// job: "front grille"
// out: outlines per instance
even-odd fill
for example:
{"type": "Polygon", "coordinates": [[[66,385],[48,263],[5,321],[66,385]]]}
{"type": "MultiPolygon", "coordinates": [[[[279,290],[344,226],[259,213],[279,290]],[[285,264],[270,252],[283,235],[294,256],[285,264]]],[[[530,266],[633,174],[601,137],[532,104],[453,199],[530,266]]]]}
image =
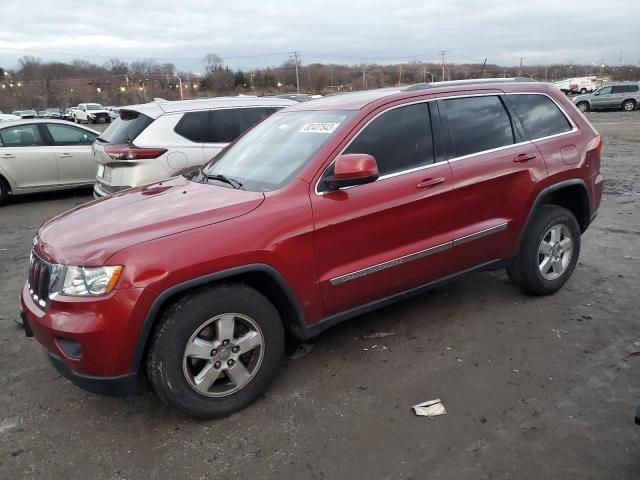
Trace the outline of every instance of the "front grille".
{"type": "Polygon", "coordinates": [[[28,275],[28,284],[29,292],[33,299],[40,307],[45,308],[48,306],[49,298],[48,298],[51,269],[51,265],[40,258],[32,251],[28,275]]]}

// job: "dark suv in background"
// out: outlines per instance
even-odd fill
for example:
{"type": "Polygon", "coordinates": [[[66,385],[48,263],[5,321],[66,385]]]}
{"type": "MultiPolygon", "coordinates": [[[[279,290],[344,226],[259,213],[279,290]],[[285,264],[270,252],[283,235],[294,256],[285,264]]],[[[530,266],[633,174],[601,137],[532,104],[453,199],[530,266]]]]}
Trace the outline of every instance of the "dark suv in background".
{"type": "Polygon", "coordinates": [[[428,289],[472,270],[505,267],[514,284],[535,295],[553,294],[569,279],[579,258],[581,237],[597,213],[603,189],[600,135],[554,85],[520,81],[476,81],[426,84],[340,95],[291,106],[260,122],[198,172],[138,188],[86,204],[43,224],[34,240],[28,276],[21,297],[25,330],[45,346],[54,365],[64,375],[89,391],[131,396],[142,364],[156,394],[171,407],[198,417],[226,416],[256,400],[274,379],[284,359],[285,335],[305,340],[340,322],[428,289]]]}

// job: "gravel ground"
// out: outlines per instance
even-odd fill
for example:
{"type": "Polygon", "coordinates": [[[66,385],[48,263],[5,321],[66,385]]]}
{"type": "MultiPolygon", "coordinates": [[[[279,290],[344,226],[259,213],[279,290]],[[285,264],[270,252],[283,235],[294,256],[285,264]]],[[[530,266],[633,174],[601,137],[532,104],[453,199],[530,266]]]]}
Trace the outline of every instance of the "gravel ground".
{"type": "Polygon", "coordinates": [[[487,479],[504,478],[639,479],[640,461],[637,451],[639,428],[633,424],[634,409],[640,402],[640,343],[638,297],[640,250],[640,112],[608,112],[588,114],[604,139],[605,195],[599,216],[583,238],[582,258],[567,286],[553,297],[537,298],[524,295],[507,282],[503,272],[477,273],[425,295],[342,324],[314,340],[315,349],[303,358],[293,360],[263,398],[245,410],[226,419],[205,422],[191,420],[168,411],[143,385],[132,403],[85,393],[54,372],[35,340],[27,339],[13,321],[18,316],[18,296],[24,278],[31,239],[43,220],[91,199],[89,190],[24,197],[0,211],[0,478],[187,479],[249,478],[312,479],[487,479]],[[409,406],[438,397],[446,405],[447,415],[432,419],[413,416],[409,406]],[[396,332],[386,338],[363,339],[369,332],[396,332]]]}

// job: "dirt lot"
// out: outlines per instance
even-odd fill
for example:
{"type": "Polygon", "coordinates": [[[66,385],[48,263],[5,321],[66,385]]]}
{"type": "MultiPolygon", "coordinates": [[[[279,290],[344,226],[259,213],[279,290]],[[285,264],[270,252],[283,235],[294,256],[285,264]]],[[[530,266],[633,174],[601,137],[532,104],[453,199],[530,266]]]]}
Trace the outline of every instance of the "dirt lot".
{"type": "Polygon", "coordinates": [[[173,414],[143,387],[133,403],[86,394],[55,373],[36,342],[26,338],[13,321],[18,315],[18,296],[24,277],[31,238],[43,220],[90,199],[87,191],[23,198],[0,211],[0,478],[161,479],[273,478],[284,479],[496,479],[639,479],[638,426],[633,425],[633,413],[640,400],[640,344],[638,288],[640,276],[640,112],[589,114],[604,138],[605,198],[598,218],[584,237],[580,263],[566,287],[553,297],[537,298],[524,295],[506,281],[504,272],[474,274],[427,295],[378,311],[337,327],[317,338],[312,353],[292,361],[264,398],[247,409],[224,420],[201,422],[173,414]],[[410,405],[441,397],[448,415],[432,419],[413,416],[410,405]],[[361,338],[371,331],[396,332],[394,336],[372,340],[361,338]]]}

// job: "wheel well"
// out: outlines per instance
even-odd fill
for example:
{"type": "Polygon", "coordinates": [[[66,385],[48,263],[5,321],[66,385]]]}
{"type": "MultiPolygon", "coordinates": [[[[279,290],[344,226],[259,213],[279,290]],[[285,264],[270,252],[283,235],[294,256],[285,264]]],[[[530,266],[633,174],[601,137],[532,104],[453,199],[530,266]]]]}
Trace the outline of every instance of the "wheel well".
{"type": "Polygon", "coordinates": [[[7,179],[1,174],[0,175],[0,182],[4,183],[6,186],[8,190],[8,193],[11,193],[11,185],[7,179]]]}
{"type": "Polygon", "coordinates": [[[634,103],[635,104],[637,104],[637,101],[635,99],[631,98],[628,98],[624,100],[623,99],[622,104],[623,104],[628,101],[630,101],[634,103]]]}
{"type": "Polygon", "coordinates": [[[178,291],[163,299],[161,303],[151,318],[151,324],[143,344],[138,346],[143,349],[134,360],[132,366],[140,372],[144,370],[150,341],[158,324],[158,320],[162,314],[169,306],[195,291],[212,286],[227,283],[234,283],[243,284],[253,288],[261,293],[274,304],[282,319],[286,335],[300,340],[300,315],[285,292],[283,287],[267,272],[257,270],[240,273],[198,284],[186,289],[178,291]]]}
{"type": "Polygon", "coordinates": [[[581,232],[584,232],[588,226],[590,221],[590,209],[588,196],[584,187],[580,185],[570,185],[548,193],[542,199],[541,204],[561,206],[571,211],[576,218],[580,226],[581,232]]]}

